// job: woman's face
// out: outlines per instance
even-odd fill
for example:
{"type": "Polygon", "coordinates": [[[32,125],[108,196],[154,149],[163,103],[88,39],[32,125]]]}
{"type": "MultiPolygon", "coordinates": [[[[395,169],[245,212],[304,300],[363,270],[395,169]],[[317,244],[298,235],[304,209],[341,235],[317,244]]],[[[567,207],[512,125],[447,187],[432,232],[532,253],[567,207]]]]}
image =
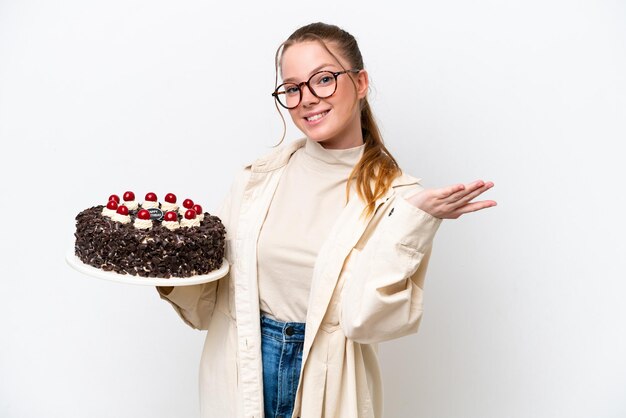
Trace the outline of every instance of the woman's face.
{"type": "MultiPolygon", "coordinates": [[[[342,149],[356,147],[363,143],[361,129],[359,100],[366,96],[368,87],[368,77],[365,69],[357,74],[348,73],[337,76],[337,88],[334,94],[327,98],[321,99],[313,95],[306,85],[302,86],[302,101],[296,108],[288,110],[292,119],[297,127],[309,138],[330,149],[342,149]],[[352,77],[356,85],[356,90],[349,77],[352,77]]],[[[335,72],[343,70],[337,61],[319,42],[312,41],[293,44],[283,51],[281,66],[283,82],[292,82],[297,84],[308,80],[311,75],[319,71],[324,70],[335,72]]],[[[328,47],[338,58],[346,69],[351,69],[350,65],[341,55],[336,47],[331,43],[325,43],[328,47]]]]}

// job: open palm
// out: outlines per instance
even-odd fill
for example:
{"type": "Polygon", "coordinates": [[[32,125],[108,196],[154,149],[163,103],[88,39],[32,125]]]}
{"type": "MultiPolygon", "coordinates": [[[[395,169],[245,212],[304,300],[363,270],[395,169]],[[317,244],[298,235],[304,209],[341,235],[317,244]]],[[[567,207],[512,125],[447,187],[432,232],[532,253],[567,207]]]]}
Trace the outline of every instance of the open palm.
{"type": "Polygon", "coordinates": [[[472,202],[472,200],[494,186],[494,182],[486,182],[478,180],[467,184],[458,184],[436,189],[425,189],[407,199],[408,202],[437,218],[446,219],[456,219],[466,213],[472,212],[491,207],[496,206],[496,202],[492,200],[488,200],[472,202]]]}

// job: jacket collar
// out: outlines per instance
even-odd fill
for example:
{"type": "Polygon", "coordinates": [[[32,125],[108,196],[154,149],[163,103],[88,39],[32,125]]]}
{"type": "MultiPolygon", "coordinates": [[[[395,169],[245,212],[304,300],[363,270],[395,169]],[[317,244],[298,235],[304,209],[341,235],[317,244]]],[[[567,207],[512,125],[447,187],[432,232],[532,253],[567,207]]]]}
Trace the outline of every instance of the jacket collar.
{"type": "MultiPolygon", "coordinates": [[[[259,173],[267,173],[278,169],[285,166],[288,162],[294,152],[306,145],[306,138],[300,138],[280,148],[275,150],[268,154],[259,158],[247,166],[254,172],[259,173]]],[[[420,179],[403,173],[394,179],[389,190],[381,199],[385,200],[389,195],[394,193],[394,189],[398,187],[413,185],[419,183],[420,179]]]]}
{"type": "Polygon", "coordinates": [[[287,164],[292,154],[305,145],[306,141],[306,138],[301,138],[273,151],[270,153],[257,159],[247,166],[251,168],[252,172],[265,173],[279,169],[287,164]]]}

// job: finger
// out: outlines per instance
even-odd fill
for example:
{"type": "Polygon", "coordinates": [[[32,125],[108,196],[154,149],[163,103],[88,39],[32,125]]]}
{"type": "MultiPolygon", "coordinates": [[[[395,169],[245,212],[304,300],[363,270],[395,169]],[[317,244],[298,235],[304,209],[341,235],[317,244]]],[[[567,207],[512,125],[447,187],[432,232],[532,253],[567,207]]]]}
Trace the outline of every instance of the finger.
{"type": "Polygon", "coordinates": [[[461,207],[455,211],[459,216],[468,213],[473,212],[491,207],[496,206],[497,202],[490,200],[486,201],[474,202],[473,203],[467,204],[461,207]]]}
{"type": "Polygon", "coordinates": [[[454,205],[460,206],[466,204],[492,187],[493,187],[493,182],[486,182],[482,187],[476,188],[472,191],[463,196],[454,202],[454,205]]]}
{"type": "Polygon", "coordinates": [[[448,203],[453,203],[465,197],[469,194],[482,187],[486,184],[482,180],[478,180],[467,184],[463,190],[460,190],[451,195],[447,199],[448,203]]]}
{"type": "Polygon", "coordinates": [[[445,187],[437,190],[437,192],[435,196],[440,199],[446,199],[448,198],[455,193],[457,193],[465,189],[465,185],[461,184],[456,184],[456,185],[445,187]]]}

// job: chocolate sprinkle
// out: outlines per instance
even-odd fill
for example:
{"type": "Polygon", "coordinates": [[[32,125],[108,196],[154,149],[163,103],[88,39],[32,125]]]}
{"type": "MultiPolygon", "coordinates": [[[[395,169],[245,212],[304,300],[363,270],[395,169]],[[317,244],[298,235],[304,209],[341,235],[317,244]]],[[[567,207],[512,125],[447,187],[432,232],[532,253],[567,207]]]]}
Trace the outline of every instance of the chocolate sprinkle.
{"type": "MultiPolygon", "coordinates": [[[[116,222],[101,214],[103,206],[95,206],[79,213],[76,217],[76,233],[75,254],[84,263],[103,270],[136,276],[165,278],[176,277],[187,277],[206,274],[220,267],[224,256],[224,246],[225,228],[220,219],[205,212],[205,218],[198,227],[182,227],[172,232],[157,221],[153,221],[153,227],[145,230],[137,229],[133,226],[133,222],[126,224],[116,222]]],[[[131,221],[135,219],[136,211],[130,211],[131,221]]]]}

